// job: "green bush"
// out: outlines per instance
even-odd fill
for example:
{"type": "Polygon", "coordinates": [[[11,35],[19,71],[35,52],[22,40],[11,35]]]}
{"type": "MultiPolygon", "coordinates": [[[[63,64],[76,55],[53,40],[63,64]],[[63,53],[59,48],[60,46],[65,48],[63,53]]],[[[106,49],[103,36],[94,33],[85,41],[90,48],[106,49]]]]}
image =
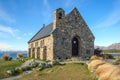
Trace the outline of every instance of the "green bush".
{"type": "Polygon", "coordinates": [[[24,63],[25,61],[25,59],[19,59],[19,63],[20,62],[24,63]]]}

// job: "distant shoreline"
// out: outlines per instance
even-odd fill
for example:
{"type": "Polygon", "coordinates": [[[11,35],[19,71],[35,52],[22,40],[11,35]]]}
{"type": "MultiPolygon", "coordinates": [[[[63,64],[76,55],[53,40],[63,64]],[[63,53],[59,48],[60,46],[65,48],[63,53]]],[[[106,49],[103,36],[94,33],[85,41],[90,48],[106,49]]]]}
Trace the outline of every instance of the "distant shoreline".
{"type": "MultiPolygon", "coordinates": [[[[17,58],[17,54],[19,53],[0,53],[0,59],[2,59],[2,56],[5,54],[7,54],[11,57],[13,57],[11,58],[15,60],[17,58]]],[[[22,57],[27,57],[27,53],[20,53],[24,56],[22,57]]]]}
{"type": "Polygon", "coordinates": [[[104,54],[120,54],[120,53],[101,53],[104,54]]]}

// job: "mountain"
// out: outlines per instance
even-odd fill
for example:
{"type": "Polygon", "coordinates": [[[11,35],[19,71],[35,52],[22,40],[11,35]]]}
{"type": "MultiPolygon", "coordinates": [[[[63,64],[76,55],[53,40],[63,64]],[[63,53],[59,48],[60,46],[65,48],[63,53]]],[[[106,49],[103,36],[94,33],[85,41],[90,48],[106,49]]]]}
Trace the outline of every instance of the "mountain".
{"type": "Polygon", "coordinates": [[[102,50],[103,50],[107,47],[101,46],[96,46],[93,48],[97,49],[98,48],[102,50]]]}
{"type": "Polygon", "coordinates": [[[23,54],[27,54],[27,51],[0,51],[0,54],[6,53],[9,54],[17,54],[18,53],[23,54]]]}
{"type": "Polygon", "coordinates": [[[97,48],[104,50],[106,50],[115,49],[120,50],[120,43],[114,43],[106,47],[102,46],[95,46],[95,50],[97,48]]]}
{"type": "Polygon", "coordinates": [[[111,44],[111,45],[106,48],[108,49],[120,49],[120,43],[113,43],[115,44],[111,44]]]}

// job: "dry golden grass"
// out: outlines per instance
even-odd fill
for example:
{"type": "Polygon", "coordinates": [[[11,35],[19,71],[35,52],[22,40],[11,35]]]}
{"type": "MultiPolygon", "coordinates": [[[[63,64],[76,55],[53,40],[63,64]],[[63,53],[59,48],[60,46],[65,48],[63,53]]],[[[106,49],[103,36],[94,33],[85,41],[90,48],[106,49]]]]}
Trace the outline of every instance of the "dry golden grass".
{"type": "Polygon", "coordinates": [[[88,65],[88,69],[93,72],[94,72],[94,73],[98,78],[100,80],[120,80],[120,68],[118,66],[110,64],[110,63],[105,62],[101,60],[92,60],[88,65]]]}
{"type": "Polygon", "coordinates": [[[101,60],[95,60],[91,61],[88,65],[88,70],[92,72],[96,72],[94,71],[98,68],[97,67],[103,64],[105,64],[105,62],[101,60]]]}
{"type": "Polygon", "coordinates": [[[91,56],[90,60],[94,60],[99,59],[99,57],[95,55],[94,55],[92,56],[91,56]]]}
{"type": "Polygon", "coordinates": [[[120,80],[120,68],[119,68],[116,66],[111,64],[105,63],[107,64],[100,65],[96,70],[96,74],[100,80],[120,80]]]}

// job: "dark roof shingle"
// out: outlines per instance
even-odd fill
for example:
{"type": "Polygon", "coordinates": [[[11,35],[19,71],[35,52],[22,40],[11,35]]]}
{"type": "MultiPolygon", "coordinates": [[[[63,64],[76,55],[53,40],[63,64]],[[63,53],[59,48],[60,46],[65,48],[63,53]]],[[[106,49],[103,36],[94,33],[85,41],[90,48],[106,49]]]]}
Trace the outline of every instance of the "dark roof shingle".
{"type": "Polygon", "coordinates": [[[53,31],[53,23],[50,23],[50,24],[46,26],[41,28],[32,38],[28,41],[28,43],[36,40],[47,36],[51,34],[53,31]]]}

